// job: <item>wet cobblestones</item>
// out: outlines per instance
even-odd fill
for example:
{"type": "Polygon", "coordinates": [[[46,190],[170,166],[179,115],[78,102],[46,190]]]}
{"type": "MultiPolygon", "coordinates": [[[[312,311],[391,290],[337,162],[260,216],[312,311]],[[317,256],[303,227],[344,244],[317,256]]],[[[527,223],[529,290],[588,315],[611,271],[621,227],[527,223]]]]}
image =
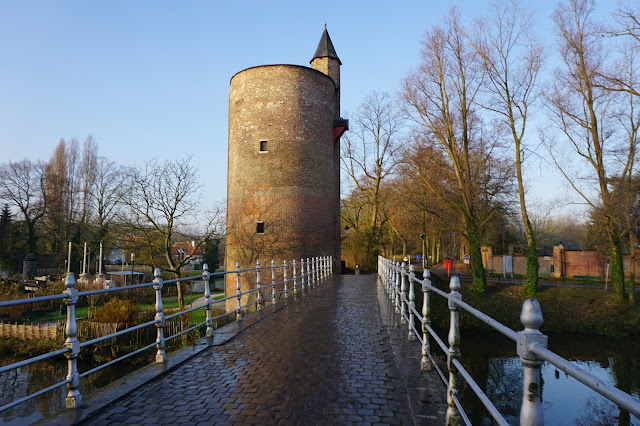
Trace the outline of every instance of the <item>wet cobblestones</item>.
{"type": "Polygon", "coordinates": [[[292,302],[287,307],[267,316],[226,343],[206,350],[198,356],[132,393],[125,399],[109,406],[97,417],[86,420],[86,424],[98,425],[119,424],[275,424],[292,425],[321,424],[443,424],[445,389],[438,383],[436,396],[431,388],[408,384],[407,375],[422,378],[417,382],[434,381],[434,377],[424,378],[419,372],[419,344],[415,344],[418,362],[412,369],[413,359],[398,362],[395,353],[409,353],[407,348],[392,347],[392,341],[396,339],[396,345],[403,345],[401,334],[406,341],[406,329],[393,325],[393,319],[380,306],[386,299],[377,295],[381,290],[374,275],[330,277],[292,302]]]}

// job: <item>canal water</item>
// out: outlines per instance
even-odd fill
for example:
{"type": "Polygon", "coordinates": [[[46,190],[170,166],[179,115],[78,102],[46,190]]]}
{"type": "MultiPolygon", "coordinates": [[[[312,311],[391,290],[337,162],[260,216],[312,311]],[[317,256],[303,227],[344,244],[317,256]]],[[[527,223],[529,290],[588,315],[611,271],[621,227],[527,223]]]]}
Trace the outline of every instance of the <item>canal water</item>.
{"type": "MultiPolygon", "coordinates": [[[[40,362],[12,371],[0,374],[0,405],[4,405],[13,401],[59,382],[65,379],[68,371],[67,359],[61,357],[45,362],[40,362]]],[[[64,409],[67,387],[64,385],[54,390],[38,396],[28,401],[0,413],[0,425],[21,425],[30,424],[46,416],[64,409]]],[[[134,370],[137,366],[123,365],[107,367],[82,379],[80,388],[81,394],[86,395],[103,387],[134,370]]],[[[0,365],[7,365],[21,360],[11,357],[2,357],[0,365]]],[[[83,372],[91,369],[93,365],[79,361],[79,371],[83,372]]]]}
{"type": "MultiPolygon", "coordinates": [[[[463,332],[461,338],[462,363],[510,424],[519,424],[519,414],[522,398],[522,364],[516,354],[516,343],[498,333],[486,332],[463,332]]],[[[549,334],[549,349],[569,360],[583,370],[620,389],[638,398],[638,389],[640,381],[640,336],[619,339],[575,334],[549,334]]],[[[640,425],[640,420],[553,366],[545,362],[542,368],[543,391],[542,395],[545,424],[556,425],[640,425]]],[[[491,425],[492,420],[473,392],[466,386],[461,393],[462,404],[474,425],[491,425]]],[[[446,332],[440,338],[446,338],[446,332]]]]}

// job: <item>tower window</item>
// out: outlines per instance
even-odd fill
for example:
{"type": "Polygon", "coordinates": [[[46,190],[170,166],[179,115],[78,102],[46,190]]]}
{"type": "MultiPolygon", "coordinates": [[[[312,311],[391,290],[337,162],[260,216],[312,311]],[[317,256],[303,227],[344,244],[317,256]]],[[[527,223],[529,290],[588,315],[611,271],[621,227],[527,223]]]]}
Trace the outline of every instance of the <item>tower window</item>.
{"type": "Polygon", "coordinates": [[[267,140],[261,140],[259,144],[259,152],[268,152],[268,145],[267,140]]]}
{"type": "Polygon", "coordinates": [[[260,233],[258,234],[264,233],[264,222],[257,222],[256,225],[256,233],[260,233]]]}

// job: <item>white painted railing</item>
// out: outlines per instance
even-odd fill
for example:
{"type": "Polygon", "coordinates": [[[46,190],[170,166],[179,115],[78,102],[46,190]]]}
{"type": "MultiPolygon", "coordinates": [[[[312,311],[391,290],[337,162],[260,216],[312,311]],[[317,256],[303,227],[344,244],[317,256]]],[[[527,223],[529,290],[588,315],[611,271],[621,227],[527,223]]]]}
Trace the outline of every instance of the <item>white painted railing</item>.
{"type": "Polygon", "coordinates": [[[640,401],[632,396],[583,371],[565,359],[547,349],[547,336],[538,331],[543,321],[540,305],[535,299],[529,299],[524,302],[520,318],[525,330],[516,332],[464,302],[460,293],[460,279],[456,276],[451,277],[449,287],[451,291],[447,293],[431,285],[429,269],[424,271],[422,280],[415,277],[414,266],[406,267],[405,263],[397,262],[378,256],[378,274],[395,308],[396,313],[400,315],[402,324],[407,324],[409,340],[419,339],[422,353],[421,369],[426,371],[434,367],[447,389],[448,408],[446,418],[446,425],[471,424],[457,397],[459,390],[460,376],[464,379],[496,422],[501,425],[509,424],[473,379],[460,362],[460,351],[459,310],[461,308],[507,337],[516,342],[516,351],[522,362],[524,373],[523,397],[520,413],[520,425],[543,425],[544,421],[541,397],[541,366],[546,361],[636,416],[640,417],[640,401]],[[431,327],[431,311],[430,300],[432,292],[447,299],[450,312],[450,323],[447,346],[431,327]],[[448,379],[436,363],[431,350],[430,339],[432,338],[447,356],[448,379]],[[415,308],[415,292],[414,287],[416,283],[421,285],[423,296],[422,313],[415,308]],[[416,323],[421,324],[421,330],[416,329],[416,323]]]}
{"type": "Polygon", "coordinates": [[[166,362],[165,342],[206,325],[206,336],[210,338],[213,334],[213,321],[224,317],[236,315],[236,321],[241,321],[244,313],[255,305],[256,310],[261,310],[266,303],[275,304],[280,294],[287,298],[290,291],[297,292],[321,282],[325,278],[333,273],[333,259],[329,256],[301,259],[298,265],[295,260],[289,266],[286,261],[281,265],[276,265],[272,259],[270,266],[262,266],[259,260],[254,268],[242,269],[238,262],[236,270],[214,273],[210,273],[205,263],[202,275],[163,281],[159,267],[155,269],[153,282],[120,287],[79,292],[75,287],[76,281],[73,274],[67,273],[65,280],[65,289],[61,294],[0,302],[0,308],[46,301],[61,300],[67,305],[66,339],[62,348],[54,351],[5,366],[0,367],[0,374],[38,362],[65,355],[68,361],[68,374],[66,379],[6,404],[0,407],[0,412],[32,399],[40,395],[66,385],[68,389],[66,408],[76,408],[82,404],[82,396],[79,389],[81,379],[99,370],[149,349],[156,347],[156,363],[166,362]],[[155,290],[155,316],[154,320],[87,341],[81,342],[77,339],[76,305],[79,298],[101,294],[121,292],[151,287],[155,290]],[[109,339],[149,326],[155,326],[157,330],[157,338],[155,342],[84,372],[79,372],[77,360],[81,350],[109,339]],[[163,314],[162,287],[169,284],[203,279],[205,303],[168,315],[163,314]],[[212,277],[235,274],[238,283],[236,294],[227,294],[225,298],[216,300],[218,302],[237,299],[238,303],[237,308],[212,318],[212,301],[209,284],[212,277]],[[202,309],[206,310],[206,318],[203,322],[169,336],[165,336],[165,321],[202,309]],[[256,274],[255,286],[244,292],[240,288],[241,274],[256,274]],[[271,282],[265,285],[262,274],[271,271],[271,282]],[[243,296],[256,293],[256,297],[242,305],[243,296]],[[270,292],[269,296],[264,296],[264,292],[270,292]],[[281,280],[276,279],[278,275],[282,276],[281,280]],[[296,271],[299,264],[300,271],[296,271]]]}

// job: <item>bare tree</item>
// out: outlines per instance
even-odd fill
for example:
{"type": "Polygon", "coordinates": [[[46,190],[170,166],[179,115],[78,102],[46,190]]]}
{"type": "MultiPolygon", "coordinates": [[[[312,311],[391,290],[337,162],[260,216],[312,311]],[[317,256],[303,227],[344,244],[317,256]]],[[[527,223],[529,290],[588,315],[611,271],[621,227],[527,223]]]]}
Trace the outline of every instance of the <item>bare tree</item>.
{"type": "Polygon", "coordinates": [[[35,253],[37,240],[36,225],[44,217],[47,205],[45,165],[41,162],[36,162],[26,159],[19,162],[9,162],[0,166],[0,198],[10,203],[20,211],[24,222],[26,245],[26,253],[35,253]]]}
{"type": "Polygon", "coordinates": [[[104,157],[97,157],[95,162],[94,181],[93,186],[90,190],[91,197],[90,198],[95,217],[95,221],[98,229],[104,228],[110,223],[114,216],[116,206],[119,199],[118,190],[123,182],[123,170],[112,161],[104,157]]]}
{"type": "Polygon", "coordinates": [[[376,242],[381,234],[380,206],[381,202],[381,186],[384,180],[392,173],[395,166],[394,152],[397,145],[396,139],[400,128],[401,121],[396,109],[388,93],[373,92],[361,103],[353,121],[352,128],[345,138],[345,142],[343,146],[342,159],[344,168],[357,190],[366,194],[369,206],[366,244],[365,262],[361,266],[364,270],[375,265],[372,255],[375,250],[376,242]]]}
{"type": "MultiPolygon", "coordinates": [[[[187,158],[164,162],[152,161],[145,163],[144,168],[130,167],[126,170],[126,180],[122,186],[121,200],[126,210],[122,212],[122,221],[127,224],[131,237],[130,241],[142,240],[149,252],[152,264],[174,274],[177,278],[181,278],[181,269],[190,262],[193,256],[173,257],[172,250],[175,235],[205,218],[199,205],[200,186],[197,175],[197,170],[191,165],[191,156],[187,158]]],[[[216,218],[210,218],[199,235],[192,235],[196,248],[204,244],[214,231],[216,218]]],[[[180,310],[184,310],[184,297],[181,285],[178,281],[177,286],[180,310]]]]}
{"type": "Polygon", "coordinates": [[[523,10],[517,0],[495,2],[492,6],[490,19],[479,20],[475,40],[476,48],[482,59],[486,75],[485,86],[490,95],[482,107],[495,113],[509,131],[515,154],[516,176],[521,214],[527,240],[527,261],[525,294],[532,297],[537,291],[539,263],[538,263],[536,237],[527,211],[522,167],[524,150],[524,139],[531,107],[537,95],[537,80],[543,61],[543,47],[532,34],[532,14],[523,10]]]}
{"type": "Polygon", "coordinates": [[[550,151],[561,172],[572,187],[592,209],[601,213],[605,227],[611,264],[612,288],[620,300],[624,300],[625,288],[619,230],[615,220],[616,200],[619,187],[612,186],[610,176],[616,175],[623,182],[631,174],[635,153],[635,144],[618,142],[613,136],[615,128],[612,121],[614,113],[613,93],[602,88],[603,82],[599,76],[606,74],[606,61],[602,35],[604,30],[593,18],[595,3],[591,0],[570,0],[561,4],[554,12],[553,19],[557,29],[560,52],[564,66],[556,70],[554,77],[554,88],[549,98],[553,120],[574,152],[593,172],[587,176],[571,173],[559,164],[554,152],[550,151]],[[589,177],[596,183],[597,198],[591,195],[590,188],[585,188],[580,178],[589,177]]]}
{"type": "MultiPolygon", "coordinates": [[[[476,98],[484,77],[480,58],[472,47],[462,24],[459,12],[456,8],[452,8],[444,26],[437,26],[427,33],[422,44],[422,59],[418,69],[409,74],[404,80],[402,94],[406,112],[428,138],[434,141],[447,156],[454,173],[460,213],[465,225],[465,237],[469,244],[474,290],[481,292],[486,292],[486,280],[479,240],[479,228],[482,224],[476,208],[480,189],[477,173],[482,170],[481,165],[473,164],[474,152],[478,153],[482,141],[481,122],[476,110],[476,98]]],[[[484,158],[484,155],[478,155],[477,159],[484,158]]]]}

